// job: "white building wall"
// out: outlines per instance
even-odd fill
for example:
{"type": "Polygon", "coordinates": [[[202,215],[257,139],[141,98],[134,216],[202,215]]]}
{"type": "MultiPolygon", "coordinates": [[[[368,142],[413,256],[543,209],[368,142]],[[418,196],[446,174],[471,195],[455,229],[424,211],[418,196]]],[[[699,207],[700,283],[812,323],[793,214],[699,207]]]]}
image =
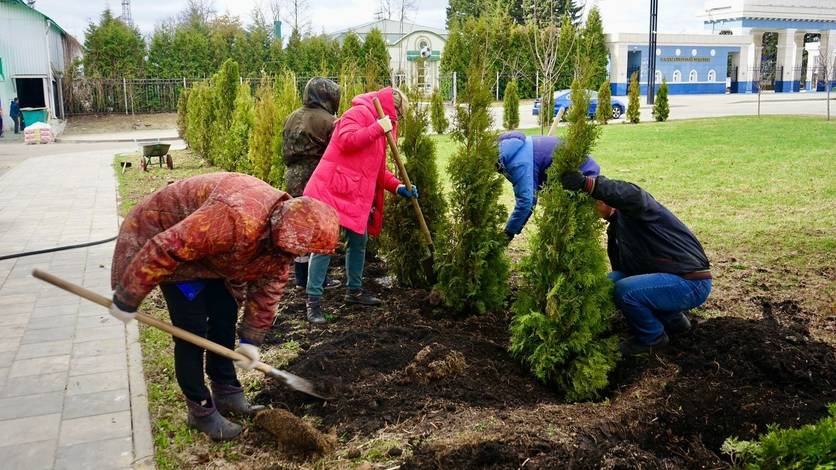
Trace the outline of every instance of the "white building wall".
{"type": "Polygon", "coordinates": [[[44,17],[36,12],[22,6],[0,2],[0,57],[2,57],[7,81],[10,73],[17,75],[47,76],[48,71],[45,45],[46,25],[44,17]]]}

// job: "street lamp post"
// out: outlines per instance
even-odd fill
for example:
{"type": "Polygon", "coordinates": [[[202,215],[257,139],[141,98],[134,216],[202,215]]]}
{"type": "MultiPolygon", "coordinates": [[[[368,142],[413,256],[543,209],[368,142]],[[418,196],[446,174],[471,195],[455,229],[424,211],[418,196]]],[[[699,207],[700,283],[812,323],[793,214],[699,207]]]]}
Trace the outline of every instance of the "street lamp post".
{"type": "Polygon", "coordinates": [[[650,105],[654,104],[655,98],[655,83],[657,36],[658,4],[658,0],[650,0],[650,16],[648,57],[647,98],[647,103],[650,105]]]}

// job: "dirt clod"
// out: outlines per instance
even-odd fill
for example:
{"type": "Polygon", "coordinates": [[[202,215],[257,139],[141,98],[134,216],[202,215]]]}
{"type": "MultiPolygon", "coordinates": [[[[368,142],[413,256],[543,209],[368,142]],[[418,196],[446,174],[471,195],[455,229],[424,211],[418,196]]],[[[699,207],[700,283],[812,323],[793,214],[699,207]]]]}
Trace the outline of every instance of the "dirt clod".
{"type": "Polygon", "coordinates": [[[254,421],[257,426],[267,431],[276,438],[280,451],[289,455],[306,457],[314,455],[323,455],[329,453],[334,449],[335,439],[331,436],[323,434],[310,425],[286,410],[280,409],[268,409],[256,415],[254,421]]]}
{"type": "Polygon", "coordinates": [[[402,455],[403,451],[401,448],[397,447],[393,447],[388,450],[387,455],[391,457],[398,457],[402,455]]]}
{"type": "Polygon", "coordinates": [[[416,354],[414,359],[404,370],[405,380],[424,384],[450,376],[460,374],[466,369],[467,365],[464,355],[460,351],[450,350],[436,343],[423,348],[416,354]]]}

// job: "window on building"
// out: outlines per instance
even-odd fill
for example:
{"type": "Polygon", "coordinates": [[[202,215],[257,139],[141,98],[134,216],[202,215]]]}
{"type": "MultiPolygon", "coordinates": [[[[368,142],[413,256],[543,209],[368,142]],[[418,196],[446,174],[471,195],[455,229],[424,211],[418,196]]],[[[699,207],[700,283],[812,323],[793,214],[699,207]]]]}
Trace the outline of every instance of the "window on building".
{"type": "Polygon", "coordinates": [[[696,82],[698,79],[698,74],[696,70],[691,70],[689,74],[689,82],[696,82]]]}
{"type": "Polygon", "coordinates": [[[678,70],[673,71],[672,82],[677,83],[681,82],[681,72],[678,70]]]}
{"type": "Polygon", "coordinates": [[[709,82],[713,82],[716,81],[716,71],[712,69],[713,70],[709,70],[708,75],[708,80],[709,82]]]}

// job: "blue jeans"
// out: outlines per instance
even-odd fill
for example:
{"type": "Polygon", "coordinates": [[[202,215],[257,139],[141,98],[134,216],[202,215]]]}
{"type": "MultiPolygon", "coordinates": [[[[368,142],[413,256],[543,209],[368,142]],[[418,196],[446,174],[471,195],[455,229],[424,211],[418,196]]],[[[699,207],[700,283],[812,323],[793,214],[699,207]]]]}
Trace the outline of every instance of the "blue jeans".
{"type": "MultiPolygon", "coordinates": [[[[350,290],[362,288],[362,281],[368,235],[358,233],[345,229],[347,239],[346,262],[347,286],[350,290]]],[[[321,297],[324,291],[324,285],[331,257],[330,255],[312,254],[309,261],[306,292],[308,296],[321,297]]]]}
{"type": "Polygon", "coordinates": [[[681,318],[681,311],[701,306],[709,296],[712,286],[712,279],[698,280],[687,280],[674,274],[660,273],[626,276],[623,272],[610,272],[608,276],[615,284],[614,296],[617,306],[621,309],[637,340],[644,344],[653,344],[663,335],[665,322],[672,322],[681,318]]]}

